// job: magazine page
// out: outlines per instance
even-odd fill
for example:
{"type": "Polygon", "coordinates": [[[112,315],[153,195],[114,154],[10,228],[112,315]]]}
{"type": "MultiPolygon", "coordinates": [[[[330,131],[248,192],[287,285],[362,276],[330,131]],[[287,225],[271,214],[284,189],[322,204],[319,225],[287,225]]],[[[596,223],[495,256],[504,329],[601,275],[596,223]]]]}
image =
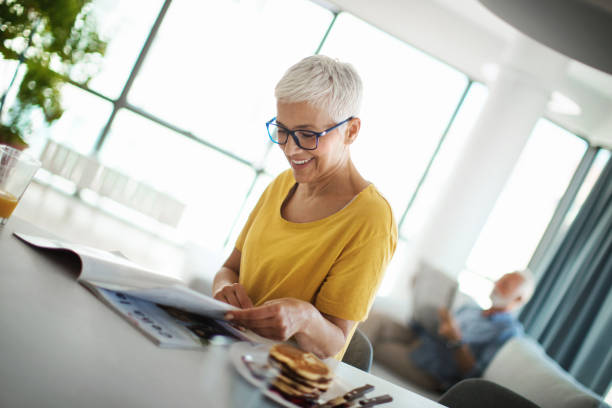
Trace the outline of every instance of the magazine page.
{"type": "Polygon", "coordinates": [[[229,323],[193,314],[174,308],[158,305],[151,302],[126,295],[122,293],[101,288],[86,284],[87,287],[103,301],[143,334],[157,345],[164,348],[200,349],[208,345],[222,345],[229,344],[235,341],[249,341],[248,337],[239,330],[230,326],[229,323]]]}
{"type": "Polygon", "coordinates": [[[195,349],[201,348],[202,344],[194,334],[189,332],[186,328],[176,325],[169,316],[154,304],[143,300],[127,296],[121,293],[101,288],[97,288],[86,285],[89,288],[105,303],[113,309],[143,334],[157,345],[163,348],[172,348],[195,349]]]}
{"type": "Polygon", "coordinates": [[[145,288],[140,289],[136,288],[123,290],[121,291],[127,295],[146,300],[155,303],[168,306],[172,306],[186,311],[219,319],[223,319],[226,312],[237,309],[236,307],[217,300],[193,290],[183,285],[174,285],[169,287],[145,288]]]}
{"type": "Polygon", "coordinates": [[[248,341],[252,343],[268,343],[273,341],[264,338],[251,331],[226,321],[190,312],[183,309],[172,307],[131,296],[127,294],[102,288],[83,282],[84,286],[91,290],[97,297],[113,309],[153,342],[163,348],[199,349],[207,345],[224,345],[237,341],[248,341]]]}
{"type": "Polygon", "coordinates": [[[120,290],[131,288],[149,288],[162,287],[182,283],[179,279],[174,278],[160,274],[142,267],[121,256],[116,255],[106,251],[77,244],[19,233],[13,234],[29,244],[46,249],[67,250],[76,254],[80,257],[82,265],[81,272],[78,279],[109,289],[120,290]]]}
{"type": "Polygon", "coordinates": [[[71,251],[80,257],[82,264],[81,273],[78,279],[81,283],[87,283],[96,287],[120,292],[124,294],[158,304],[179,308],[186,311],[219,319],[223,318],[225,313],[237,309],[235,307],[193,290],[189,288],[180,280],[162,275],[146,269],[132,262],[121,256],[105,251],[81,245],[63,242],[56,240],[15,233],[20,239],[40,248],[71,251]]]}
{"type": "Polygon", "coordinates": [[[422,325],[424,328],[433,333],[437,333],[438,325],[438,310],[441,308],[451,309],[458,286],[457,281],[438,269],[421,261],[412,281],[413,311],[413,319],[422,325]]]}

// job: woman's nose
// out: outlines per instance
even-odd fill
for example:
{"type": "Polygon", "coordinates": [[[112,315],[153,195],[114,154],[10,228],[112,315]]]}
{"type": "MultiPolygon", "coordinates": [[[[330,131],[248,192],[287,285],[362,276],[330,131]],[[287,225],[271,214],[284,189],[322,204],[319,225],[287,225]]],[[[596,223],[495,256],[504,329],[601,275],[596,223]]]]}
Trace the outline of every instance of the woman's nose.
{"type": "Polygon", "coordinates": [[[286,155],[291,155],[291,154],[299,152],[301,149],[297,144],[293,136],[294,135],[290,135],[285,145],[283,145],[284,150],[286,155]]]}

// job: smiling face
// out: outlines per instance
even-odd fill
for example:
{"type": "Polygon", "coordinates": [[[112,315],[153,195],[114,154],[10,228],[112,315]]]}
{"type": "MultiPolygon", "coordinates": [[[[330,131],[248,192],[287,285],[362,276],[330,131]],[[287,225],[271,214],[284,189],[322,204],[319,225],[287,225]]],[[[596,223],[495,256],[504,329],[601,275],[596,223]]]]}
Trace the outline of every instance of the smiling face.
{"type": "MultiPolygon", "coordinates": [[[[288,161],[293,171],[294,177],[298,183],[304,184],[316,182],[332,176],[343,169],[350,159],[349,146],[356,138],[359,126],[352,123],[359,120],[353,119],[352,121],[333,130],[319,138],[318,147],[314,150],[304,150],[297,146],[292,137],[289,137],[287,143],[280,146],[288,161]]],[[[308,130],[320,132],[333,126],[337,123],[325,112],[305,102],[293,103],[287,103],[277,102],[277,122],[290,130],[308,130]]]]}

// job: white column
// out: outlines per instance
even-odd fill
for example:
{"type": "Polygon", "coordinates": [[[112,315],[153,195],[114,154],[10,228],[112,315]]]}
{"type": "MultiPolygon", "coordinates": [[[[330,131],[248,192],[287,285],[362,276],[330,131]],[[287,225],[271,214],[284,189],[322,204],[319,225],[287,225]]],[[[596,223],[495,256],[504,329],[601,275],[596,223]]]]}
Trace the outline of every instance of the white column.
{"type": "Polygon", "coordinates": [[[452,275],[459,274],[476,240],[523,149],[536,122],[544,113],[553,87],[565,73],[568,61],[565,57],[521,35],[512,44],[504,55],[497,78],[489,86],[489,96],[448,179],[438,198],[429,218],[417,236],[416,249],[417,257],[411,262],[421,260],[452,275]]]}

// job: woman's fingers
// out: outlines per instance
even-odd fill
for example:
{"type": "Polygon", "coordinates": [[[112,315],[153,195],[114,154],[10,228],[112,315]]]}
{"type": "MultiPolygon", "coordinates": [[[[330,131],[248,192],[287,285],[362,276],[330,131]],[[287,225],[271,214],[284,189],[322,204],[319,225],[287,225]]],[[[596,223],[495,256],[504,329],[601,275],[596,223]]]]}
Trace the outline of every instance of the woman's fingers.
{"type": "Polygon", "coordinates": [[[239,308],[249,308],[253,306],[252,302],[248,296],[243,286],[238,283],[233,284],[225,286],[214,295],[214,298],[239,308]]]}
{"type": "Polygon", "coordinates": [[[247,294],[246,291],[242,285],[238,284],[236,284],[235,292],[236,298],[238,302],[240,305],[239,307],[244,309],[253,307],[253,304],[251,300],[247,294]]]}
{"type": "Polygon", "coordinates": [[[228,304],[238,307],[241,307],[240,303],[235,293],[235,291],[231,290],[232,291],[229,290],[224,292],[225,297],[228,304]]]}
{"type": "Polygon", "coordinates": [[[272,307],[265,305],[256,307],[252,308],[238,311],[229,312],[232,316],[234,320],[238,320],[242,322],[259,321],[267,319],[273,318],[279,314],[280,308],[276,306],[272,307]]]}
{"type": "Polygon", "coordinates": [[[226,303],[228,303],[226,298],[223,294],[221,290],[218,290],[213,296],[213,298],[219,301],[226,303]]]}
{"type": "Polygon", "coordinates": [[[300,301],[293,299],[278,299],[257,307],[228,312],[225,317],[252,330],[265,337],[277,340],[286,340],[292,336],[299,330],[300,326],[303,322],[303,313],[300,312],[300,301]]]}
{"type": "MultiPolygon", "coordinates": [[[[275,327],[279,326],[279,319],[272,317],[273,318],[253,319],[243,318],[236,316],[232,319],[232,321],[253,329],[260,328],[275,327]]],[[[231,312],[232,316],[235,312],[231,312]]]]}

